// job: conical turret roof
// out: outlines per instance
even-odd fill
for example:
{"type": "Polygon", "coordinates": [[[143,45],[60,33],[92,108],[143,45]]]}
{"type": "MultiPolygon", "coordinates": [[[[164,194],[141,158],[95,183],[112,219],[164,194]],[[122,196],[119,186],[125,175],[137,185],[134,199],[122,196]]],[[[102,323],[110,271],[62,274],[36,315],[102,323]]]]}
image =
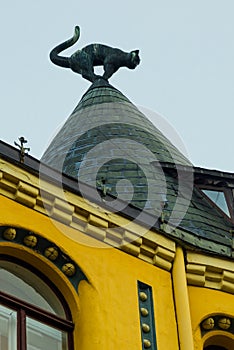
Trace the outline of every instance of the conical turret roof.
{"type": "Polygon", "coordinates": [[[186,165],[190,163],[178,150],[147,118],[129,99],[103,79],[95,81],[81,99],[78,105],[54,139],[43,156],[42,161],[68,175],[78,179],[95,187],[104,187],[109,193],[130,203],[140,208],[145,208],[153,213],[159,208],[166,195],[165,176],[159,166],[156,170],[154,163],[168,163],[186,165]]]}
{"type": "MultiPolygon", "coordinates": [[[[81,99],[77,106],[53,140],[42,157],[42,162],[78,180],[78,189],[82,195],[86,196],[82,188],[83,183],[89,185],[108,200],[112,199],[111,206],[115,209],[115,198],[121,199],[125,206],[130,205],[153,215],[152,226],[158,220],[167,224],[164,230],[168,234],[168,226],[180,229],[172,229],[169,234],[190,244],[213,251],[215,249],[222,254],[227,254],[223,247],[229,246],[231,225],[209,202],[201,191],[194,186],[193,167],[186,157],[165,137],[129,99],[103,79],[94,82],[81,99]],[[220,248],[219,243],[221,238],[224,243],[220,248]]],[[[116,206],[117,212],[121,212],[121,208],[116,206]]]]}

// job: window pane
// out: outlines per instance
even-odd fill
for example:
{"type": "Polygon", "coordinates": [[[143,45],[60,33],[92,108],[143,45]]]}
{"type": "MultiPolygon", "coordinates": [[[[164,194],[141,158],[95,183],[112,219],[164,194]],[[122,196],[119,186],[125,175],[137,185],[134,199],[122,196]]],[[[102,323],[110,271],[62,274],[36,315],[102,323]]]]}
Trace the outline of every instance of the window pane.
{"type": "Polygon", "coordinates": [[[0,350],[16,350],[17,348],[16,342],[17,340],[17,326],[16,324],[17,316],[16,312],[12,310],[1,305],[0,306],[0,350]]]}
{"type": "Polygon", "coordinates": [[[220,191],[208,190],[202,190],[218,207],[224,211],[226,215],[230,217],[230,213],[228,207],[224,193],[220,191]]]}
{"type": "Polygon", "coordinates": [[[53,350],[68,350],[67,333],[63,332],[51,327],[34,320],[30,318],[27,318],[27,350],[46,350],[44,349],[53,350]]]}
{"type": "Polygon", "coordinates": [[[16,297],[27,302],[39,307],[40,308],[63,317],[65,316],[64,310],[61,303],[57,297],[46,283],[40,278],[29,270],[17,264],[2,260],[0,263],[0,285],[1,291],[16,297]]]}

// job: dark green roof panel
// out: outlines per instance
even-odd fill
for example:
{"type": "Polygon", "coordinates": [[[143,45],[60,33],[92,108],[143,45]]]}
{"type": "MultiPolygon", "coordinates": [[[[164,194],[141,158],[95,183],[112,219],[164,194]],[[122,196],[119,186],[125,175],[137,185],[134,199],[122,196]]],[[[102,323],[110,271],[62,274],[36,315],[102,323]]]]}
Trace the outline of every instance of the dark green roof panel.
{"type": "MultiPolygon", "coordinates": [[[[162,212],[162,206],[166,203],[164,210],[164,220],[169,220],[173,213],[174,220],[185,233],[177,238],[210,251],[214,249],[213,244],[226,246],[230,246],[232,224],[227,220],[214,208],[200,191],[193,186],[193,175],[191,170],[189,188],[187,190],[185,185],[181,190],[181,181],[186,183],[189,175],[182,172],[181,179],[171,171],[164,171],[163,164],[180,168],[193,168],[188,159],[148,120],[146,116],[119,91],[101,78],[94,83],[83,96],[75,109],[64,125],[52,141],[42,158],[42,162],[78,180],[78,183],[84,183],[99,189],[103,189],[114,198],[117,197],[130,204],[153,215],[157,215],[162,212]],[[182,200],[178,201],[178,196],[181,196],[182,200]]],[[[176,235],[175,231],[172,235],[176,235]]]]}

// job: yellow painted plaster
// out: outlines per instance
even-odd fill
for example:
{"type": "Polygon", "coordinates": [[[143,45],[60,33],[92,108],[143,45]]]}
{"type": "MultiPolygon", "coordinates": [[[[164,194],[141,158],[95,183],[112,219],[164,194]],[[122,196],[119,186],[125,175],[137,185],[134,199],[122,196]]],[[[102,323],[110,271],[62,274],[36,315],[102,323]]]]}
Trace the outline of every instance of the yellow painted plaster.
{"type": "MultiPolygon", "coordinates": [[[[192,328],[194,337],[195,350],[203,350],[203,345],[206,339],[212,336],[212,331],[206,337],[202,338],[200,330],[200,323],[205,319],[215,314],[226,315],[234,318],[234,295],[220,291],[199,287],[190,286],[188,287],[190,306],[192,324],[192,328]]],[[[219,332],[219,334],[225,335],[225,332],[219,332]]],[[[214,331],[213,335],[217,334],[214,331]]],[[[227,336],[230,337],[230,335],[227,336]]],[[[234,341],[233,344],[234,347],[234,341]]]]}
{"type": "Polygon", "coordinates": [[[55,184],[44,180],[39,181],[38,176],[4,160],[0,160],[0,225],[19,227],[29,230],[53,242],[79,266],[89,280],[80,282],[78,294],[66,276],[48,259],[27,247],[11,242],[0,242],[0,253],[16,256],[34,266],[50,277],[54,284],[61,290],[70,306],[75,327],[74,336],[75,350],[141,349],[140,326],[137,287],[138,280],[152,286],[157,340],[158,349],[179,350],[177,335],[177,321],[180,327],[191,321],[195,350],[202,350],[206,338],[202,338],[200,332],[200,322],[214,313],[234,316],[234,269],[233,262],[187,251],[186,264],[186,276],[184,269],[176,268],[177,286],[172,286],[171,273],[174,262],[176,249],[175,242],[165,237],[160,233],[150,230],[146,233],[144,228],[134,222],[129,225],[129,220],[88,201],[69,191],[63,191],[55,184]],[[182,279],[184,293],[187,294],[186,278],[189,285],[188,292],[191,320],[175,318],[173,288],[179,288],[182,279]],[[47,195],[42,198],[40,188],[47,195]],[[123,227],[117,232],[114,227],[123,227]],[[180,274],[183,269],[183,280],[180,274]]]}
{"type": "Polygon", "coordinates": [[[51,276],[52,280],[63,293],[67,300],[70,307],[75,325],[74,338],[75,350],[126,349],[141,349],[141,343],[137,285],[138,280],[152,286],[158,349],[174,350],[178,348],[176,323],[174,310],[171,277],[170,272],[152,265],[122,251],[114,248],[61,223],[55,226],[49,217],[5,197],[0,195],[0,225],[19,227],[30,230],[54,243],[75,261],[80,267],[87,277],[89,282],[83,280],[79,286],[79,294],[75,292],[74,288],[63,274],[46,258],[24,246],[20,247],[12,242],[0,243],[0,251],[21,258],[39,269],[48,276],[51,276]]]}
{"type": "Polygon", "coordinates": [[[191,320],[187,288],[185,267],[184,260],[184,256],[182,248],[178,246],[177,248],[175,261],[173,267],[172,274],[173,278],[174,296],[178,326],[179,344],[180,342],[180,350],[185,350],[189,349],[193,350],[194,346],[193,345],[193,336],[191,326],[191,320]]]}

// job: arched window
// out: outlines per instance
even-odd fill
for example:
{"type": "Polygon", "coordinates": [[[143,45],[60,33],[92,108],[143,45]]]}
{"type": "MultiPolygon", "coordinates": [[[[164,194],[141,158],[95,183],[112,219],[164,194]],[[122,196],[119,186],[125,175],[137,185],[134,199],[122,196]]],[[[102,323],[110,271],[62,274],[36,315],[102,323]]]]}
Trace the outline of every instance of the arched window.
{"type": "Polygon", "coordinates": [[[225,332],[216,330],[216,331],[210,333],[211,336],[207,338],[204,344],[204,350],[233,350],[234,348],[234,343],[233,334],[228,334],[225,332]]]}
{"type": "Polygon", "coordinates": [[[12,258],[6,257],[0,259],[0,349],[9,350],[72,350],[73,346],[72,337],[73,325],[70,312],[64,299],[60,292],[51,283],[48,278],[42,275],[39,271],[35,270],[18,260],[12,258]]]}

